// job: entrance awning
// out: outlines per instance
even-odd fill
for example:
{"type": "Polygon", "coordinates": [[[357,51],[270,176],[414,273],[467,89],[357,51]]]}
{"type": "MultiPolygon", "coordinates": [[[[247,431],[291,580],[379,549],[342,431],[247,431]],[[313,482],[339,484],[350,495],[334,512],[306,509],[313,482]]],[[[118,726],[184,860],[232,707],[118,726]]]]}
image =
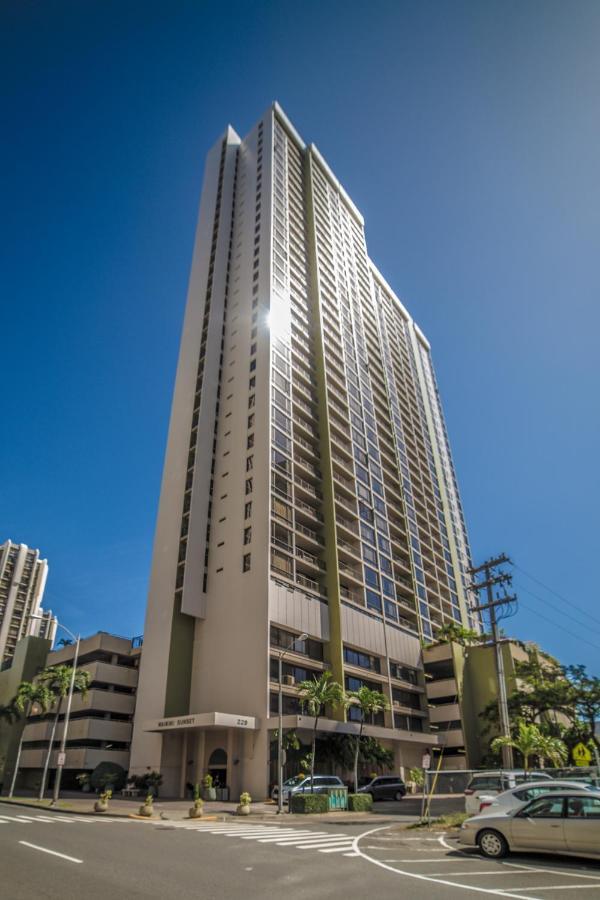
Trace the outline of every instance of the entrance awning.
{"type": "Polygon", "coordinates": [[[196,729],[230,728],[248,730],[258,730],[260,726],[260,720],[252,716],[230,714],[218,712],[210,712],[150,720],[144,724],[143,730],[147,732],[163,732],[180,731],[196,729]]]}

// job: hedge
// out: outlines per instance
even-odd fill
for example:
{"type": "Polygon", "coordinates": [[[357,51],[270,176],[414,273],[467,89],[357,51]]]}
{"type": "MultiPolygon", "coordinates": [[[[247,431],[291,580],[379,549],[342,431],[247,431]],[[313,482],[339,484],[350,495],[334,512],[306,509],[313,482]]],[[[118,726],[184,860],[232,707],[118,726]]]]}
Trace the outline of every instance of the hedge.
{"type": "Polygon", "coordinates": [[[371,794],[367,793],[361,793],[359,794],[348,794],[348,810],[356,812],[371,812],[373,807],[373,798],[371,794]]]}
{"type": "Polygon", "coordinates": [[[326,794],[306,793],[297,793],[291,795],[291,812],[304,814],[313,813],[328,813],[328,797],[326,794]]]}

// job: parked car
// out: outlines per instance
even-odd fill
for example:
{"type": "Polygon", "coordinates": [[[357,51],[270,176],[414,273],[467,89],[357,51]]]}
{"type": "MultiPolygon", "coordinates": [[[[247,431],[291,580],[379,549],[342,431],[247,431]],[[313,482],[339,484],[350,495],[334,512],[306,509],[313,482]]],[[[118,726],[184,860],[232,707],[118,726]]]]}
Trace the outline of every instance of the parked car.
{"type": "Polygon", "coordinates": [[[479,795],[479,814],[493,815],[501,813],[507,813],[522,807],[528,802],[544,794],[569,790],[583,790],[596,791],[595,787],[586,782],[578,782],[571,780],[555,779],[549,780],[544,779],[536,781],[527,782],[496,795],[479,795]]]}
{"type": "Polygon", "coordinates": [[[465,812],[475,815],[479,812],[480,798],[483,794],[487,797],[501,793],[522,783],[540,779],[551,780],[551,776],[546,773],[530,773],[523,770],[497,770],[478,773],[473,776],[465,789],[465,812]]]}
{"type": "MultiPolygon", "coordinates": [[[[282,790],[282,797],[284,803],[288,802],[290,794],[311,792],[311,777],[302,775],[288,779],[283,783],[282,790]]],[[[328,788],[333,787],[344,787],[344,784],[340,778],[336,776],[324,775],[315,775],[313,793],[327,793],[328,788]]],[[[276,801],[278,798],[278,787],[276,784],[271,791],[271,798],[276,801]]]]}
{"type": "Polygon", "coordinates": [[[466,820],[460,829],[459,842],[467,846],[478,846],[483,855],[490,858],[498,859],[513,851],[560,854],[586,857],[600,861],[600,792],[570,790],[542,795],[521,808],[507,813],[477,815],[466,820]]]}
{"type": "Polygon", "coordinates": [[[359,787],[358,793],[368,793],[372,795],[374,801],[378,800],[391,799],[401,801],[407,792],[406,786],[403,780],[398,776],[393,775],[391,776],[378,776],[369,781],[366,785],[359,787]]]}

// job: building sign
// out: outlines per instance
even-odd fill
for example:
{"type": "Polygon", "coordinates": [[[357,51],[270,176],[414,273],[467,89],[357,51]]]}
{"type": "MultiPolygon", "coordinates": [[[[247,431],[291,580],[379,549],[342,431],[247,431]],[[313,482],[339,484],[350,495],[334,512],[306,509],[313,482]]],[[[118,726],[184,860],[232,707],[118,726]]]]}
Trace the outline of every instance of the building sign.
{"type": "Polygon", "coordinates": [[[589,766],[592,760],[592,753],[586,745],[581,742],[572,749],[572,756],[574,761],[577,766],[589,766]]]}
{"type": "Polygon", "coordinates": [[[57,756],[57,766],[61,767],[65,765],[66,759],[66,753],[64,752],[59,752],[57,756]]]}
{"type": "Polygon", "coordinates": [[[229,728],[257,730],[259,726],[259,720],[255,717],[250,716],[229,714],[217,712],[206,713],[164,718],[147,722],[144,727],[145,731],[159,732],[200,728],[229,728]]]}

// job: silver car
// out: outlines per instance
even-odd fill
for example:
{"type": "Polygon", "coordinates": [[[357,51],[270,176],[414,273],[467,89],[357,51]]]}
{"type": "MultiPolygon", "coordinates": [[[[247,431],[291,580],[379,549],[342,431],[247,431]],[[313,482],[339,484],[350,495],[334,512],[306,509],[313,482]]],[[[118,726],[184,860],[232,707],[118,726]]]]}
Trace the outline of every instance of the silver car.
{"type": "MultiPolygon", "coordinates": [[[[282,802],[287,804],[290,794],[311,792],[311,777],[302,775],[287,779],[282,786],[282,802]]],[[[344,787],[344,784],[340,778],[336,776],[320,775],[315,775],[313,785],[313,793],[327,793],[328,788],[335,787],[344,787]]],[[[278,786],[276,785],[271,792],[271,798],[276,801],[278,798],[278,786]]]]}
{"type": "Polygon", "coordinates": [[[489,815],[483,814],[466,820],[461,828],[459,842],[470,847],[478,846],[484,856],[496,859],[504,857],[508,852],[515,851],[571,855],[600,860],[600,792],[567,790],[543,795],[531,801],[523,808],[504,814],[489,815]]]}
{"type": "Polygon", "coordinates": [[[597,790],[594,786],[582,781],[562,780],[557,779],[540,782],[536,781],[524,783],[496,795],[479,795],[479,812],[488,815],[504,814],[522,807],[528,802],[544,794],[556,792],[588,790],[593,792],[597,790]]]}

